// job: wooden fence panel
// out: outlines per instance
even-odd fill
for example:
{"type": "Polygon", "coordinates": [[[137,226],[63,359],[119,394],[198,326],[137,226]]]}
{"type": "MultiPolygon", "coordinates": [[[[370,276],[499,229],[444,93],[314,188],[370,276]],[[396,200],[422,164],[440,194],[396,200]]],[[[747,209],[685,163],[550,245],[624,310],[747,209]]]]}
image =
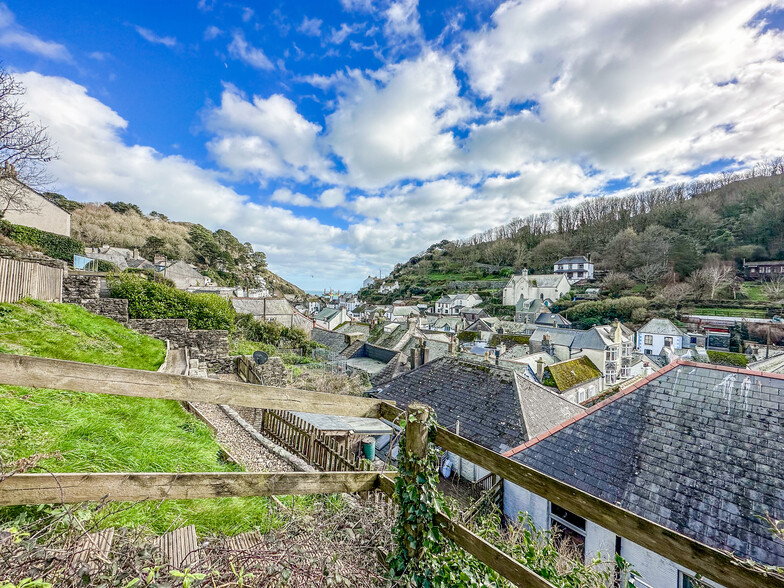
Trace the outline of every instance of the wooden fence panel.
{"type": "Polygon", "coordinates": [[[15,302],[27,297],[41,300],[58,302],[62,301],[62,289],[63,269],[30,262],[1,257],[0,262],[0,302],[15,302]]]}

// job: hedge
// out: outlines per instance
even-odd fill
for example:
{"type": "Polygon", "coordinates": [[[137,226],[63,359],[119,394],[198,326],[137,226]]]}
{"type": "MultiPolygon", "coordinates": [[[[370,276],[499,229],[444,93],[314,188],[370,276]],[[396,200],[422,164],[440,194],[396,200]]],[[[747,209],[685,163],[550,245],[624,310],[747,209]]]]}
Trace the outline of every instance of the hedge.
{"type": "Polygon", "coordinates": [[[630,320],[633,310],[640,308],[645,308],[649,301],[643,297],[629,296],[616,299],[607,299],[599,301],[594,301],[582,302],[573,306],[568,309],[568,317],[570,321],[575,322],[587,321],[610,322],[615,319],[626,321],[630,320]]]}
{"type": "Polygon", "coordinates": [[[508,346],[512,346],[522,344],[528,344],[530,340],[530,335],[501,334],[495,334],[490,338],[489,345],[493,347],[498,346],[500,342],[508,346]]]}
{"type": "Polygon", "coordinates": [[[711,363],[728,366],[746,368],[748,361],[747,356],[741,353],[725,352],[708,350],[707,353],[711,363]]]}
{"type": "Polygon", "coordinates": [[[18,243],[30,245],[47,256],[72,263],[74,255],[84,255],[84,245],[80,241],[61,235],[21,225],[15,225],[7,221],[0,219],[0,233],[18,243]]]}
{"type": "Polygon", "coordinates": [[[233,331],[236,313],[230,301],[214,294],[195,294],[179,290],[166,284],[150,280],[142,274],[123,272],[122,273],[108,276],[107,280],[110,290],[111,297],[129,299],[128,309],[130,318],[147,319],[170,318],[185,318],[189,320],[189,329],[215,329],[233,331]]]}

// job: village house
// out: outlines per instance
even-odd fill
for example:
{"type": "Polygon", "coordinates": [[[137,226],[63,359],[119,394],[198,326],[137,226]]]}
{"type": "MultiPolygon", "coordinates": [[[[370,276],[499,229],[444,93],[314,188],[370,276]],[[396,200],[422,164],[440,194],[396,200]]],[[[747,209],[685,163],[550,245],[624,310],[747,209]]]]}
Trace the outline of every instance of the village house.
{"type": "Polygon", "coordinates": [[[462,309],[475,307],[482,303],[482,298],[475,294],[448,294],[443,296],[435,302],[434,310],[435,314],[444,315],[459,315],[462,309]]]}
{"type": "Polygon", "coordinates": [[[770,261],[746,262],[744,259],[743,266],[745,277],[750,280],[768,280],[779,277],[784,278],[784,261],[770,261]]]}
{"type": "Polygon", "coordinates": [[[473,307],[465,307],[460,310],[460,315],[464,320],[467,325],[474,321],[480,318],[485,318],[490,316],[484,309],[473,307]]]}
{"type": "Polygon", "coordinates": [[[381,285],[378,291],[381,294],[385,294],[393,292],[400,288],[399,284],[397,280],[392,284],[385,284],[387,283],[381,285]]]}
{"type": "Polygon", "coordinates": [[[172,280],[177,288],[183,290],[190,288],[206,286],[212,284],[212,280],[208,277],[203,275],[192,265],[180,260],[169,261],[162,266],[160,270],[161,274],[166,278],[172,280]]]}
{"type": "Polygon", "coordinates": [[[2,219],[14,224],[30,227],[44,231],[70,237],[71,231],[71,217],[70,213],[62,209],[37,192],[20,181],[16,177],[16,172],[9,166],[5,168],[4,177],[0,182],[0,213],[10,201],[11,202],[2,219]]]}
{"type": "Polygon", "coordinates": [[[273,321],[290,328],[295,327],[299,328],[310,334],[314,324],[313,320],[298,311],[284,298],[232,298],[231,302],[236,312],[242,314],[249,314],[258,320],[273,321]]]}
{"type": "Polygon", "coordinates": [[[565,275],[571,284],[583,280],[592,280],[594,277],[594,264],[589,261],[585,256],[573,256],[559,259],[554,265],[554,273],[565,275]]]}
{"type": "Polygon", "coordinates": [[[685,331],[679,328],[668,319],[660,318],[653,318],[637,331],[636,339],[637,347],[644,354],[657,356],[661,354],[664,347],[668,347],[672,349],[679,349],[690,346],[688,344],[684,345],[685,331]]]}
{"type": "Polygon", "coordinates": [[[586,355],[577,358],[555,363],[545,366],[544,362],[539,363],[538,368],[543,376],[538,380],[544,385],[552,387],[563,397],[573,402],[581,403],[598,394],[602,387],[602,373],[586,355]]]}
{"type": "Polygon", "coordinates": [[[609,387],[632,377],[634,337],[634,332],[617,321],[614,325],[595,326],[588,330],[538,327],[531,337],[529,343],[532,352],[544,351],[553,355],[562,362],[580,356],[587,356],[603,375],[603,387],[609,387]]]}
{"type": "MultiPolygon", "coordinates": [[[[438,416],[440,425],[470,440],[496,452],[504,452],[583,412],[583,408],[562,398],[543,387],[522,377],[511,370],[447,356],[442,356],[396,378],[374,390],[371,394],[381,399],[395,401],[400,408],[404,408],[411,402],[422,402],[432,407],[438,416]]],[[[486,470],[450,452],[446,456],[451,462],[453,472],[458,473],[465,481],[476,482],[489,474],[486,470]]]]}
{"type": "Polygon", "coordinates": [[[556,301],[570,291],[571,287],[567,278],[564,274],[529,275],[525,268],[521,273],[512,276],[502,291],[502,304],[514,307],[521,298],[528,299],[536,298],[542,301],[556,301]]]}
{"type": "Polygon", "coordinates": [[[362,283],[362,288],[367,288],[372,287],[375,283],[377,279],[371,276],[368,276],[362,283]]]}
{"type": "MultiPolygon", "coordinates": [[[[752,560],[764,566],[784,566],[784,544],[772,533],[765,514],[780,518],[784,510],[784,478],[776,473],[784,471],[784,438],[781,434],[784,409],[784,376],[678,361],[585,412],[506,453],[507,457],[717,550],[728,551],[740,560],[752,560]]],[[[692,588],[699,585],[691,571],[608,530],[597,521],[577,515],[508,481],[504,482],[504,513],[509,520],[517,522],[519,513],[528,513],[537,529],[556,529],[568,537],[588,563],[596,554],[619,554],[635,571],[634,586],[645,588],[692,588]]]]}
{"type": "Polygon", "coordinates": [[[313,317],[314,325],[323,329],[333,330],[342,323],[349,321],[348,314],[344,308],[324,308],[315,315],[313,317]]]}
{"type": "Polygon", "coordinates": [[[447,333],[458,333],[465,328],[465,321],[464,316],[430,316],[427,328],[432,331],[437,331],[447,333]]]}
{"type": "Polygon", "coordinates": [[[415,306],[392,306],[392,321],[394,322],[405,323],[411,317],[419,317],[420,315],[419,309],[415,306]]]}

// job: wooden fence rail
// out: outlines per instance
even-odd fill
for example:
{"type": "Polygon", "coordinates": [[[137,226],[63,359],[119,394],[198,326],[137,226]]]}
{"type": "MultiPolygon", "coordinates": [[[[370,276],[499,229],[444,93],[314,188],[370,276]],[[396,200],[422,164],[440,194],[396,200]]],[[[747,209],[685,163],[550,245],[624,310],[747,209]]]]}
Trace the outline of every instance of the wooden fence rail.
{"type": "MultiPolygon", "coordinates": [[[[199,401],[261,408],[359,416],[381,416],[394,421],[403,412],[391,404],[361,398],[192,378],[62,361],[0,354],[0,384],[199,401]]],[[[211,496],[351,492],[368,490],[377,487],[391,495],[394,485],[389,476],[372,472],[317,472],[306,473],[129,474],[19,474],[0,482],[0,505],[93,500],[133,500],[149,498],[199,498],[211,496]]],[[[766,572],[758,567],[739,562],[729,553],[720,551],[650,521],[438,427],[434,442],[439,446],[465,458],[506,480],[532,492],[709,579],[738,588],[767,587],[784,588],[784,579],[766,572]]],[[[551,586],[524,566],[453,521],[440,516],[445,534],[470,553],[519,586],[551,586]]]]}
{"type": "Polygon", "coordinates": [[[317,392],[192,377],[68,361],[4,354],[0,354],[0,375],[2,384],[57,389],[69,391],[96,393],[242,406],[248,407],[297,411],[346,416],[373,417],[378,416],[381,400],[317,392]]]}

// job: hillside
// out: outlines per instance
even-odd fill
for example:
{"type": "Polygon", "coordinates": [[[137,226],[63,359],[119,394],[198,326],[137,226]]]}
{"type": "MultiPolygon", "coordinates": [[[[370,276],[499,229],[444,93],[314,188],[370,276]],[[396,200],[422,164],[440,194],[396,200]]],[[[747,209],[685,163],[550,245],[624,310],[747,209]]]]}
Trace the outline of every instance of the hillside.
{"type": "Polygon", "coordinates": [[[82,204],[55,193],[46,193],[47,197],[59,206],[71,212],[72,236],[90,247],[106,245],[139,250],[142,256],[151,260],[155,254],[164,255],[170,259],[181,259],[194,264],[206,275],[210,276],[218,285],[233,286],[255,286],[257,276],[263,277],[270,288],[280,295],[290,294],[300,297],[306,297],[304,291],[269,270],[264,252],[255,252],[250,243],[242,243],[228,231],[222,229],[212,232],[200,225],[192,223],[171,221],[164,215],[153,211],[146,215],[135,205],[121,202],[82,204]]]}
{"type": "MultiPolygon", "coordinates": [[[[382,298],[368,290],[364,292],[369,301],[386,302],[388,298],[419,296],[431,301],[445,291],[454,291],[450,284],[456,281],[505,280],[511,272],[527,267],[534,272],[551,272],[554,262],[566,255],[590,255],[598,269],[628,273],[636,282],[654,283],[670,270],[674,280],[685,278],[704,265],[713,262],[731,262],[740,267],[742,260],[784,259],[784,169],[778,164],[770,169],[742,175],[726,176],[719,180],[674,186],[617,197],[599,197],[586,200],[575,206],[561,206],[549,212],[518,219],[462,241],[442,241],[394,268],[387,281],[398,280],[402,289],[382,298]],[[655,279],[643,277],[641,268],[650,269],[655,279]]],[[[483,285],[479,282],[470,288],[481,293],[483,285]]],[[[496,292],[492,287],[485,294],[496,292]]]]}
{"type": "MultiPolygon", "coordinates": [[[[154,471],[236,471],[238,467],[219,459],[220,449],[205,424],[186,412],[174,401],[0,386],[0,462],[5,463],[39,454],[62,453],[61,459],[50,458],[41,460],[38,471],[67,472],[154,471]]],[[[16,304],[0,304],[0,352],[71,360],[139,369],[155,370],[165,358],[165,345],[160,341],[135,332],[110,319],[92,314],[78,306],[26,300],[16,304]]],[[[147,524],[158,533],[176,525],[194,523],[202,531],[233,533],[271,525],[266,498],[152,502],[134,505],[114,504],[103,510],[101,526],[147,524]]],[[[0,510],[0,524],[14,521],[24,509],[9,506],[0,510]]]]}

